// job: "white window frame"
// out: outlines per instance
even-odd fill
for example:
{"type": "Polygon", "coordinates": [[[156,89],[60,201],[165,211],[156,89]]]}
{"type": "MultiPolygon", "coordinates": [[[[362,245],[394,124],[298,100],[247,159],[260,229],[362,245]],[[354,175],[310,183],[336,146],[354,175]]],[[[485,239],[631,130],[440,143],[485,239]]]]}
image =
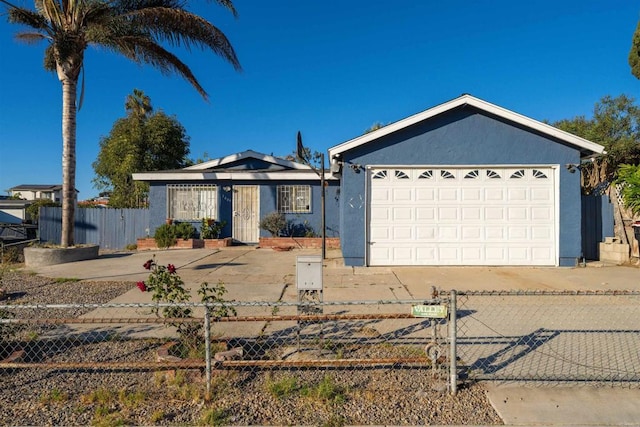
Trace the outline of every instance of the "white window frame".
{"type": "Polygon", "coordinates": [[[279,185],[277,188],[277,211],[280,213],[312,213],[312,193],[310,185],[279,185]]]}
{"type": "Polygon", "coordinates": [[[196,220],[204,218],[217,218],[217,206],[218,186],[211,184],[167,184],[167,218],[179,220],[196,220]]]}

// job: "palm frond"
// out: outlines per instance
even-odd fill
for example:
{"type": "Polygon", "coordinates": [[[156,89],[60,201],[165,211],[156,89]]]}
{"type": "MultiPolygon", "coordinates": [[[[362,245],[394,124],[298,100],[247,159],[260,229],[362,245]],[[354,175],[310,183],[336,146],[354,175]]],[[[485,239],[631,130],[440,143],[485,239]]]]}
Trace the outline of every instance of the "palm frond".
{"type": "Polygon", "coordinates": [[[32,11],[28,9],[15,7],[8,8],[8,19],[10,23],[13,23],[27,26],[36,29],[44,31],[48,31],[50,27],[49,26],[47,20],[41,15],[36,12],[32,11]]]}
{"type": "Polygon", "coordinates": [[[164,8],[148,8],[129,13],[133,26],[138,26],[152,33],[157,41],[164,41],[174,46],[182,46],[189,49],[193,46],[203,49],[209,49],[229,62],[237,70],[242,69],[237,56],[230,42],[220,29],[201,17],[185,10],[164,8]]]}
{"type": "Polygon", "coordinates": [[[20,32],[15,35],[16,40],[20,41],[27,44],[35,44],[44,40],[48,40],[49,37],[41,33],[33,32],[20,32]]]}
{"type": "Polygon", "coordinates": [[[181,61],[178,57],[165,49],[151,38],[142,36],[124,36],[119,38],[110,44],[103,44],[103,46],[111,49],[123,55],[137,63],[151,65],[165,75],[176,74],[180,75],[192,85],[205,100],[208,100],[208,95],[188,66],[181,61]]]}

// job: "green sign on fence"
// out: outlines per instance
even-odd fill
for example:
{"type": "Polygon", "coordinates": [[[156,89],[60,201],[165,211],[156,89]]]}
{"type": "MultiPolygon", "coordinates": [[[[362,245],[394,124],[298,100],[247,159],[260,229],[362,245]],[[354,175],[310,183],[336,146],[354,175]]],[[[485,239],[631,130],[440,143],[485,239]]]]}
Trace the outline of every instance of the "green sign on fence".
{"type": "Polygon", "coordinates": [[[412,307],[411,315],[415,317],[434,318],[447,318],[447,306],[443,305],[416,305],[412,307]]]}

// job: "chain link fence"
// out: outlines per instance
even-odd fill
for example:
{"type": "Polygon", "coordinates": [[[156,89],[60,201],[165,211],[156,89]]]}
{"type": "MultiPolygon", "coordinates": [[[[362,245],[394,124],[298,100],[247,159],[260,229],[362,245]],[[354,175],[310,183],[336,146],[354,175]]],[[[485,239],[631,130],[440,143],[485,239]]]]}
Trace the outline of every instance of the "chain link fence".
{"type": "Polygon", "coordinates": [[[435,296],[432,300],[276,303],[264,302],[230,302],[221,304],[98,304],[0,305],[0,374],[5,384],[21,385],[21,372],[36,369],[46,376],[83,372],[92,374],[92,381],[128,373],[175,374],[185,369],[210,394],[217,380],[233,372],[236,384],[243,384],[260,374],[268,373],[271,382],[311,373],[321,380],[328,374],[337,385],[348,387],[374,383],[378,389],[393,390],[430,386],[455,393],[459,382],[483,380],[530,382],[551,384],[560,382],[625,384],[633,387],[640,383],[640,292],[466,292],[435,296]],[[416,307],[445,307],[445,313],[422,318],[416,307]],[[237,315],[219,318],[212,317],[222,305],[233,310],[237,315]],[[176,308],[189,310],[191,317],[164,317],[176,308]],[[392,374],[396,381],[382,381],[392,374]]]}
{"type": "Polygon", "coordinates": [[[599,292],[466,292],[458,294],[458,335],[456,343],[461,379],[525,382],[548,385],[569,382],[573,384],[606,384],[636,387],[640,384],[640,293],[632,291],[603,291],[599,292]]]}
{"type": "MultiPolygon", "coordinates": [[[[20,381],[20,371],[38,369],[49,375],[72,372],[98,373],[105,378],[125,372],[167,372],[175,376],[177,370],[188,370],[209,394],[215,377],[232,371],[246,379],[267,371],[272,375],[283,377],[311,371],[322,377],[330,373],[336,383],[351,387],[384,378],[385,372],[402,371],[397,381],[386,386],[392,388],[418,387],[431,382],[446,389],[448,344],[446,320],[416,317],[411,314],[412,305],[439,304],[440,300],[427,301],[380,301],[305,303],[232,302],[221,304],[90,304],[0,305],[0,374],[5,382],[20,381]],[[221,306],[234,310],[235,316],[215,318],[212,314],[221,306]],[[170,317],[171,313],[184,313],[186,309],[192,317],[170,317]]],[[[384,388],[383,381],[377,387],[384,388]]]]}

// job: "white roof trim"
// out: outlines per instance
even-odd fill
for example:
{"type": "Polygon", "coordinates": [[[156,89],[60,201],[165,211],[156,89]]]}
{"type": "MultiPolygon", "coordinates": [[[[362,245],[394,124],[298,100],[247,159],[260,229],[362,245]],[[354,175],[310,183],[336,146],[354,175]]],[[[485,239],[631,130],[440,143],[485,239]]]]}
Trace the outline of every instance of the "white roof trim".
{"type": "MultiPolygon", "coordinates": [[[[134,180],[139,181],[201,181],[205,180],[252,181],[258,180],[271,181],[312,180],[320,180],[320,176],[313,171],[305,172],[289,172],[285,171],[259,172],[246,171],[229,173],[230,172],[200,172],[195,171],[182,173],[168,172],[152,172],[136,173],[132,174],[134,180]]],[[[325,180],[336,180],[337,178],[331,175],[330,171],[325,171],[325,180]]]]}
{"type": "Polygon", "coordinates": [[[198,164],[184,168],[184,170],[204,170],[223,166],[236,161],[248,158],[254,158],[282,166],[286,168],[302,170],[302,169],[311,170],[311,168],[307,165],[291,161],[278,158],[251,150],[247,150],[242,152],[216,159],[214,159],[198,164]]]}
{"type": "Polygon", "coordinates": [[[581,148],[600,154],[604,152],[604,147],[600,145],[554,127],[490,103],[466,94],[460,97],[396,122],[333,147],[328,150],[330,158],[362,145],[445,112],[464,105],[469,105],[479,109],[535,130],[581,148]]]}

